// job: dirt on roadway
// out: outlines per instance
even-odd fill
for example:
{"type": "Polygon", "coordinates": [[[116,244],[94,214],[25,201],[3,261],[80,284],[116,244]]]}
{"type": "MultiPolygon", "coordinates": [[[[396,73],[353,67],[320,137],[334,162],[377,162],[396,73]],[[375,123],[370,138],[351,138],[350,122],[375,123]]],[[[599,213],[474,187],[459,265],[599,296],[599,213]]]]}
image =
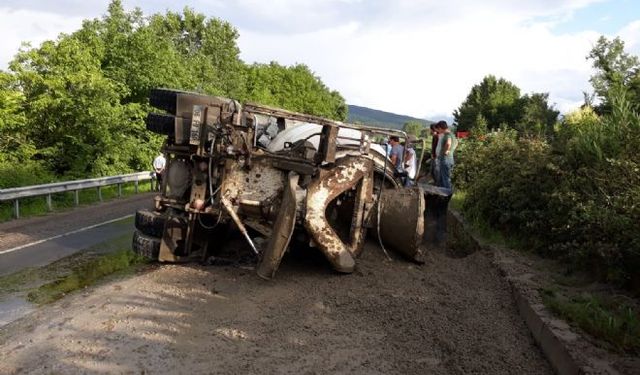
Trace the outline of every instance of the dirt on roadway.
{"type": "Polygon", "coordinates": [[[0,374],[103,373],[240,374],[312,374],[335,373],[384,374],[551,374],[551,370],[518,314],[508,288],[484,254],[476,253],[464,258],[450,257],[442,251],[431,251],[426,265],[417,266],[398,259],[389,263],[374,244],[368,243],[354,275],[334,274],[319,257],[287,256],[274,281],[266,282],[256,277],[252,270],[233,267],[189,265],[163,265],[134,276],[104,283],[40,309],[31,315],[0,329],[0,374]]]}

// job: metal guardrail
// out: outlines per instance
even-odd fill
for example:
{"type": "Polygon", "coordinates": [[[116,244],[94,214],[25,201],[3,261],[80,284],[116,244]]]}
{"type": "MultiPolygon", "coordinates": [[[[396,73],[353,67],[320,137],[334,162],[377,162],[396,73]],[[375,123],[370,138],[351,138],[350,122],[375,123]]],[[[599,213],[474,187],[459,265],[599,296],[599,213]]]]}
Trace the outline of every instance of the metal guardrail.
{"type": "Polygon", "coordinates": [[[48,184],[21,187],[4,189],[0,189],[0,201],[14,200],[14,218],[20,218],[20,210],[19,199],[24,198],[40,196],[46,196],[48,210],[53,211],[51,195],[55,193],[68,192],[72,191],[75,193],[74,198],[74,202],[76,206],[79,204],[79,191],[91,188],[97,188],[98,197],[99,201],[102,201],[101,187],[113,185],[118,185],[118,197],[122,196],[122,184],[132,182],[135,184],[135,192],[138,193],[139,186],[139,182],[152,179],[153,172],[140,172],[129,174],[89,179],[60,182],[48,184]]]}

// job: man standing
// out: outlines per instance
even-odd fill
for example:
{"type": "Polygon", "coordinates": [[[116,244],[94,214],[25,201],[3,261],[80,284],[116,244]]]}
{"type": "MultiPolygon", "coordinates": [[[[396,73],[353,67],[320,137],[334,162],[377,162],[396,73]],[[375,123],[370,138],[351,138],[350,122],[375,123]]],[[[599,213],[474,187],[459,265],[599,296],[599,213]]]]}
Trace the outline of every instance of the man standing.
{"type": "Polygon", "coordinates": [[[436,124],[436,129],[441,138],[436,151],[439,169],[439,177],[437,183],[438,186],[451,190],[452,189],[451,176],[454,164],[454,153],[457,145],[457,141],[453,133],[450,131],[446,121],[441,121],[436,124]]]}
{"type": "Polygon", "coordinates": [[[153,163],[154,173],[155,171],[156,182],[155,191],[159,191],[161,190],[163,175],[165,170],[166,160],[162,153],[154,159],[153,163]]]}
{"type": "Polygon", "coordinates": [[[416,153],[414,148],[414,144],[416,140],[413,135],[409,135],[407,139],[405,147],[404,162],[404,168],[407,174],[404,184],[406,188],[414,185],[414,181],[416,177],[417,167],[417,162],[416,153]]]}
{"type": "Polygon", "coordinates": [[[400,143],[399,136],[391,136],[389,142],[391,146],[390,156],[391,164],[395,167],[397,172],[401,172],[405,169],[403,169],[404,147],[400,143]]]}
{"type": "Polygon", "coordinates": [[[430,172],[432,179],[433,177],[434,184],[438,184],[439,177],[438,172],[439,170],[437,165],[437,161],[436,152],[439,140],[439,135],[436,129],[436,124],[433,122],[430,126],[430,131],[432,136],[431,149],[431,155],[430,172]]]}

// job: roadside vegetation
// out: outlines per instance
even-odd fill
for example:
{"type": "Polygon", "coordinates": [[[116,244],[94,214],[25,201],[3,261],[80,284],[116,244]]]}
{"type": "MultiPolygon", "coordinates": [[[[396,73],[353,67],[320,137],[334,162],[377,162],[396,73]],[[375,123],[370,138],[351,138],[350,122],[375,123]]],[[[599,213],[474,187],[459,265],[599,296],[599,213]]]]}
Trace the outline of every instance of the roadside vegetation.
{"type": "Polygon", "coordinates": [[[109,241],[93,246],[81,252],[59,260],[41,268],[28,268],[9,275],[0,276],[0,300],[12,296],[19,296],[34,304],[43,304],[55,301],[73,292],[95,284],[106,278],[129,274],[144,269],[147,261],[130,250],[131,235],[127,234],[109,241]]]}
{"type": "Polygon", "coordinates": [[[576,325],[586,332],[607,342],[614,351],[625,352],[633,354],[640,354],[640,318],[637,307],[622,296],[617,297],[587,293],[582,293],[569,296],[555,288],[551,288],[542,291],[542,299],[544,304],[555,314],[576,325]]]}
{"type": "MultiPolygon", "coordinates": [[[[478,119],[471,128],[471,137],[460,150],[455,175],[457,186],[467,194],[461,206],[466,216],[480,221],[501,232],[523,240],[527,247],[541,255],[563,260],[571,269],[587,271],[599,279],[640,293],[640,232],[640,157],[637,151],[640,147],[640,64],[636,57],[627,55],[620,40],[609,41],[602,38],[590,55],[598,72],[592,79],[598,105],[589,96],[582,108],[551,124],[542,122],[493,124],[485,120],[483,112],[496,113],[506,106],[491,107],[490,103],[502,102],[490,99],[472,116],[478,119]]],[[[458,112],[457,120],[461,121],[470,101],[474,100],[476,91],[491,93],[495,91],[483,83],[488,89],[474,90],[458,112]]]]}
{"type": "Polygon", "coordinates": [[[107,276],[119,275],[136,270],[136,266],[147,263],[146,259],[134,253],[130,249],[126,248],[109,254],[99,256],[83,264],[73,267],[70,273],[54,281],[45,284],[30,292],[27,296],[27,301],[37,304],[43,304],[53,302],[72,292],[91,286],[107,276]]]}
{"type": "Polygon", "coordinates": [[[594,94],[584,94],[585,101],[581,108],[558,119],[556,110],[541,102],[546,101],[546,95],[532,94],[527,98],[536,98],[537,106],[524,111],[519,91],[508,81],[489,76],[474,88],[455,114],[456,121],[470,131],[471,137],[461,142],[454,176],[456,185],[464,193],[453,204],[474,224],[496,238],[510,238],[511,246],[560,261],[567,275],[586,274],[591,283],[604,282],[634,298],[612,298],[610,292],[586,293],[579,288],[552,288],[543,292],[543,300],[551,311],[594,336],[604,340],[617,350],[638,353],[640,336],[640,312],[637,301],[640,291],[640,158],[640,63],[638,58],[625,52],[623,42],[618,39],[608,40],[602,37],[589,55],[596,72],[591,80],[594,94]]]}
{"type": "Polygon", "coordinates": [[[147,170],[160,147],[163,138],[145,130],[144,119],[149,111],[148,92],[153,87],[167,87],[224,96],[342,120],[346,119],[347,107],[341,94],[329,89],[306,65],[283,66],[275,62],[267,64],[246,64],[239,57],[238,32],[231,24],[216,18],[210,18],[186,7],[182,13],[168,12],[161,14],[144,15],[138,8],[126,13],[120,0],[112,0],[103,18],[84,21],[80,29],[70,34],[61,34],[56,40],[46,41],[39,46],[26,46],[14,57],[6,71],[0,70],[0,188],[4,188],[73,179],[111,175],[147,170]]]}

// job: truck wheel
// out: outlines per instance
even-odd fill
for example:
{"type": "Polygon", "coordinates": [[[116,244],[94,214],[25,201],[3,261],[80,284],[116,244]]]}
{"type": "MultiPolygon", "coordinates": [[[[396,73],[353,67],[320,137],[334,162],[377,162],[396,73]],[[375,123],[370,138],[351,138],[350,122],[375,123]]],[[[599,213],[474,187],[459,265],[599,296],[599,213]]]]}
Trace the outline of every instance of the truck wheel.
{"type": "Polygon", "coordinates": [[[135,253],[146,258],[154,261],[158,260],[160,248],[160,239],[158,238],[145,235],[136,230],[134,233],[132,243],[132,248],[135,253]]]}
{"type": "Polygon", "coordinates": [[[164,89],[151,89],[149,99],[150,105],[156,108],[164,110],[172,114],[176,114],[177,94],[184,93],[176,90],[164,89]]]}
{"type": "Polygon", "coordinates": [[[155,211],[151,211],[145,209],[136,211],[135,222],[135,228],[143,234],[154,237],[162,238],[164,231],[165,224],[167,217],[163,214],[155,211]]]}
{"type": "Polygon", "coordinates": [[[179,102],[178,98],[180,97],[182,101],[187,100],[189,103],[189,113],[192,111],[191,106],[198,104],[207,105],[211,102],[212,97],[198,93],[177,90],[165,89],[151,89],[149,99],[150,105],[156,108],[161,109],[173,115],[181,115],[176,112],[181,111],[178,107],[179,102]]]}
{"type": "Polygon", "coordinates": [[[146,119],[146,129],[155,133],[172,137],[176,136],[175,135],[175,124],[176,120],[175,116],[163,114],[149,113],[146,119]]]}

